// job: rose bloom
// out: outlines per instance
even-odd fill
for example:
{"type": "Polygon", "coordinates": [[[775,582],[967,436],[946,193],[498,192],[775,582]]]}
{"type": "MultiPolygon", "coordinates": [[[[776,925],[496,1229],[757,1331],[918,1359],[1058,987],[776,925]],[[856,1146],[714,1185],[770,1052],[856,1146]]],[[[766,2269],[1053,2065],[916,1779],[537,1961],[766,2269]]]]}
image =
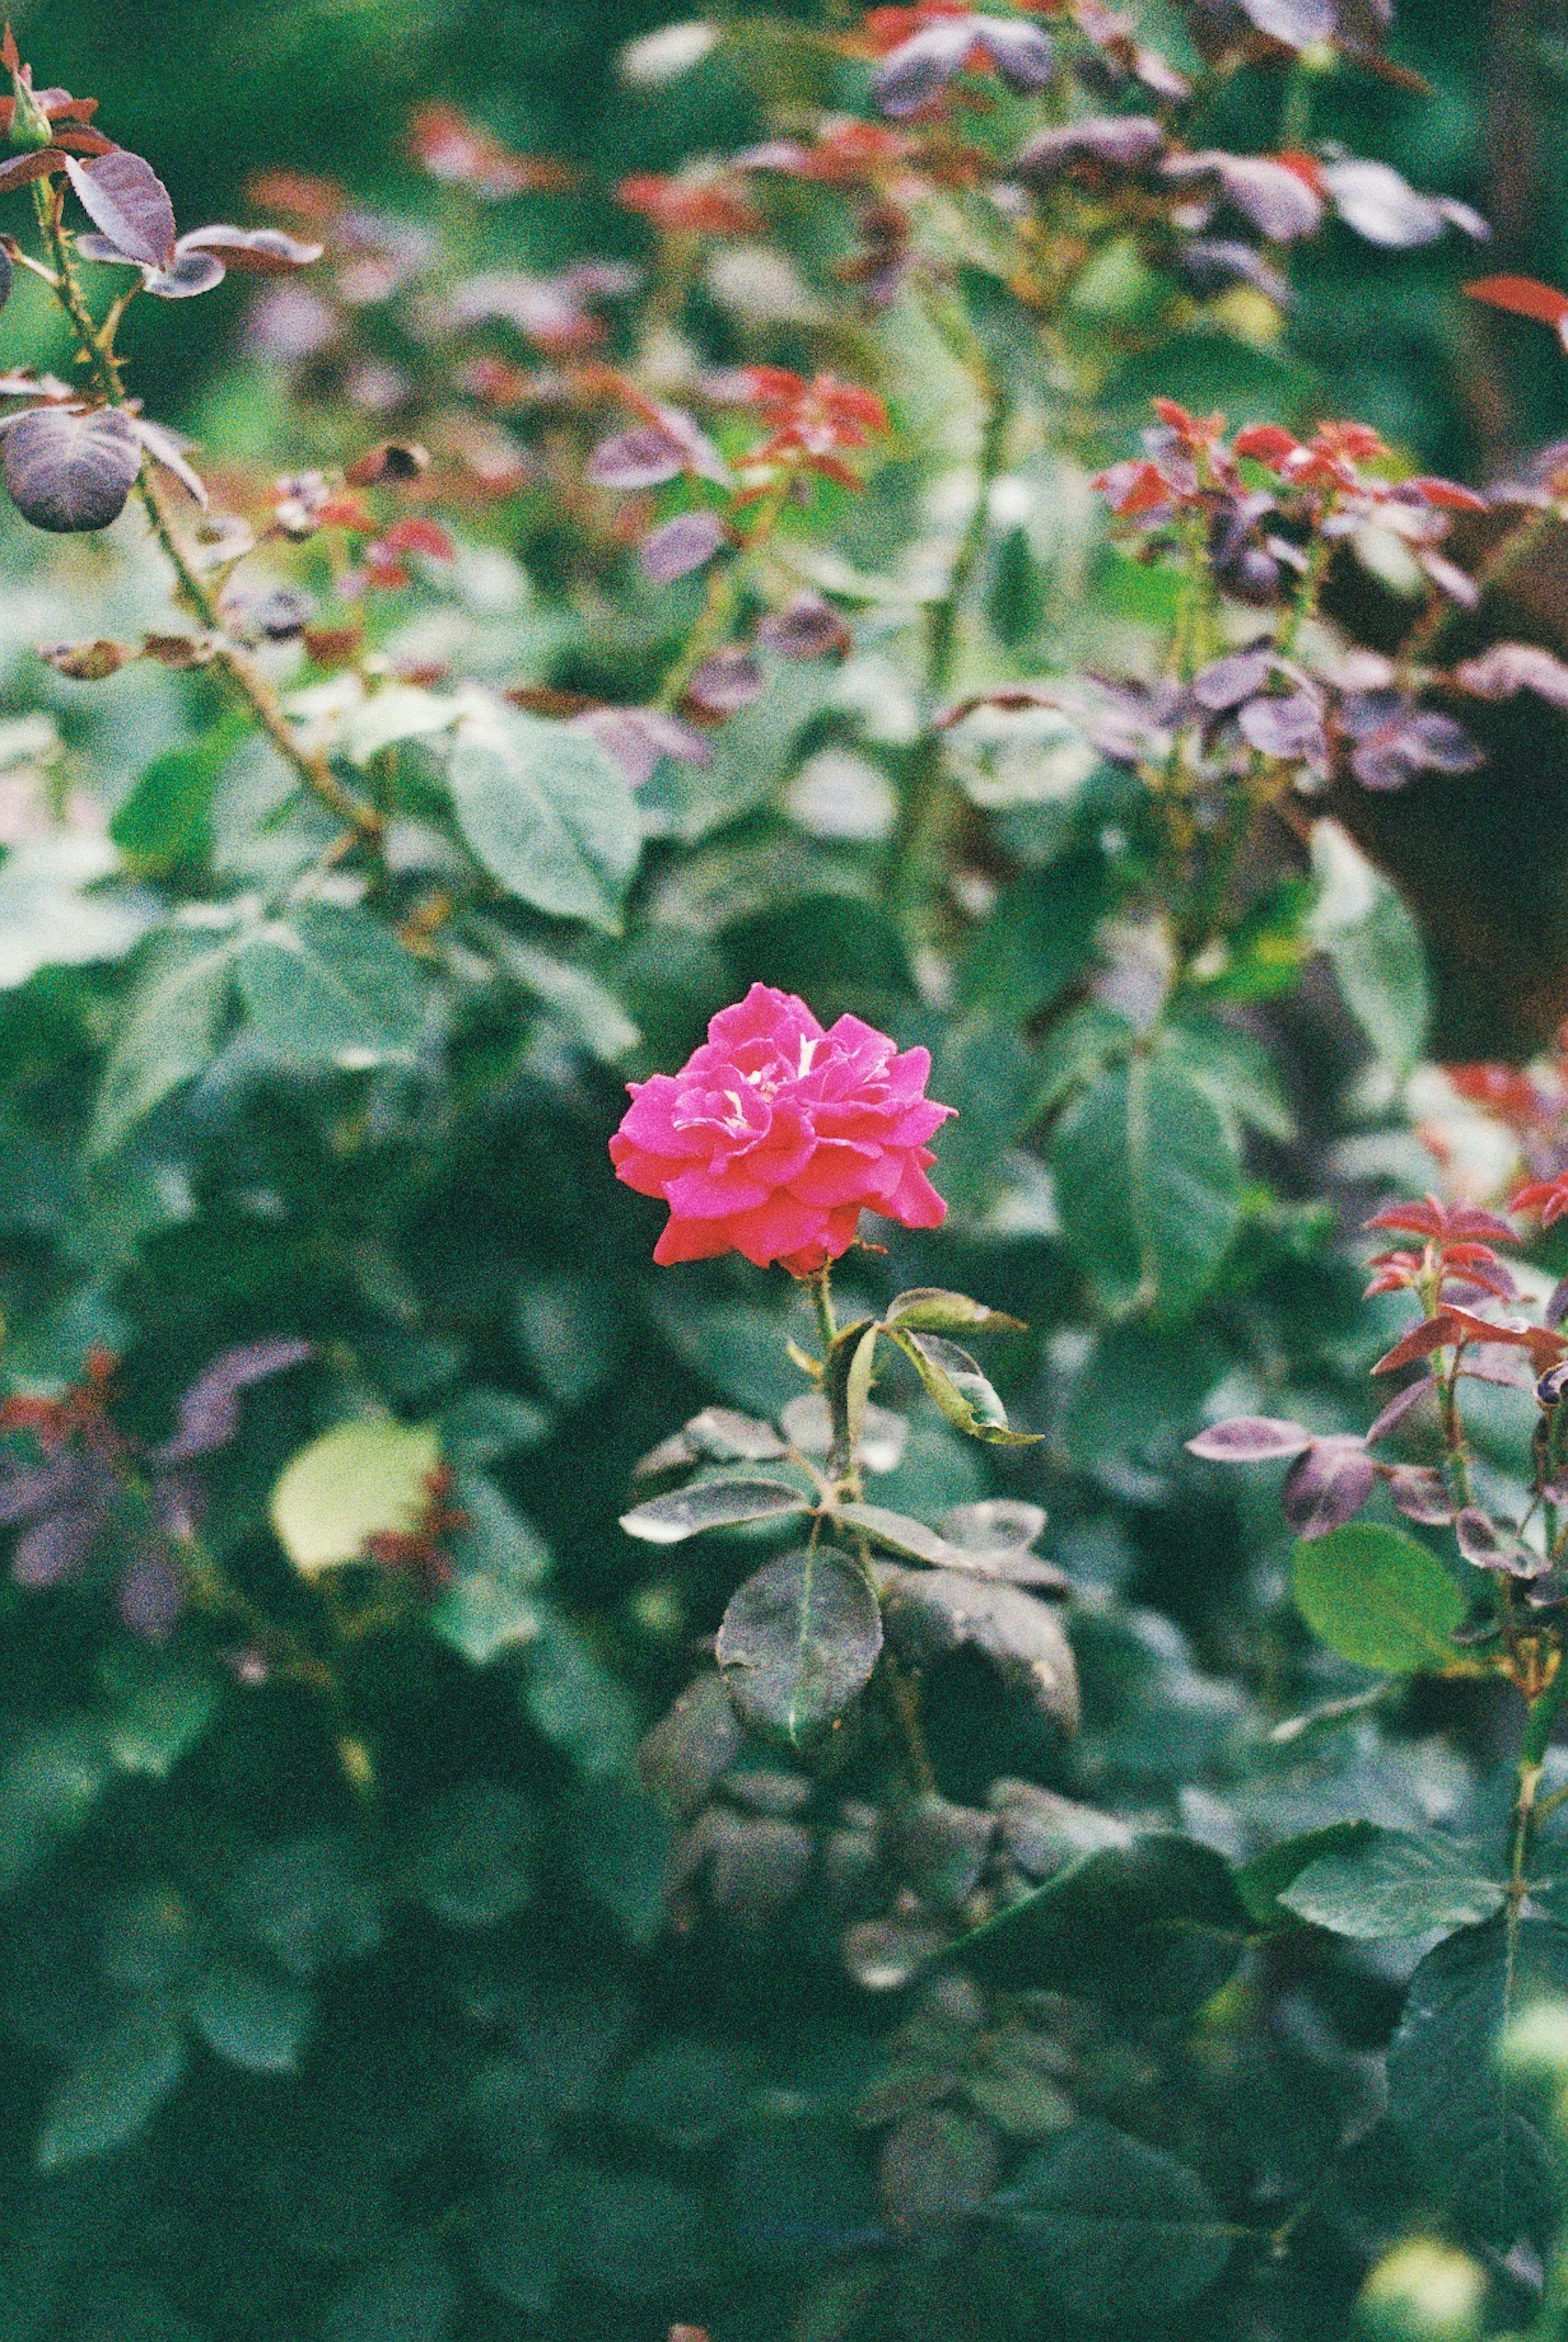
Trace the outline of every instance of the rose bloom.
{"type": "Polygon", "coordinates": [[[778,1261],[798,1276],[814,1274],[854,1242],[861,1210],[870,1210],[913,1228],[941,1226],[947,1208],[924,1175],[934,1158],[925,1142],[954,1110],[924,1096],[931,1059],[924,1047],[899,1053],[891,1038],[845,1014],[826,1032],[801,998],[754,983],[745,999],[714,1017],[707,1038],[679,1074],[629,1085],[633,1102],[609,1147],[619,1178],[639,1192],[665,1199],[672,1214],[653,1256],[662,1266],[736,1251],[759,1266],[778,1261]]]}

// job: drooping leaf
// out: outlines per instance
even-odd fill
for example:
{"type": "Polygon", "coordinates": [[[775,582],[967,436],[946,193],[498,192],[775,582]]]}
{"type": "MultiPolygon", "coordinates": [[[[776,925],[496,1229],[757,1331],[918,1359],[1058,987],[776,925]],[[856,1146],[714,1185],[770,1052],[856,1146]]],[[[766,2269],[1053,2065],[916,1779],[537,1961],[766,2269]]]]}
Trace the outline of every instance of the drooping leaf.
{"type": "Polygon", "coordinates": [[[410,1533],[416,1528],[427,1504],[427,1482],[440,1463],[439,1439],[432,1427],[375,1419],[340,1423],[300,1451],[284,1470],[272,1493],[270,1514],[275,1530],[295,1566],[307,1576],[361,1558],[368,1537],[388,1532],[410,1533]]]}
{"type": "Polygon", "coordinates": [[[791,1484],[760,1478],[752,1480],[719,1480],[705,1482],[649,1500],[622,1516],[620,1525],[626,1533],[651,1544],[673,1544],[703,1531],[790,1515],[809,1509],[809,1500],[791,1484]]]}
{"type": "Polygon", "coordinates": [[[1171,1323],[1188,1316],[1220,1273],[1240,1216],[1242,1181],[1233,1136],[1207,1090],[1173,1056],[1147,1052],[1099,1076],[1067,1106],[1053,1136],[1052,1153],[1061,1214],[1074,1254],[1099,1300],[1113,1315],[1124,1315],[1144,1301],[1171,1323]]]}
{"type": "Polygon", "coordinates": [[[731,1700],[743,1721],[793,1746],[806,1746],[820,1737],[848,1707],[868,1681],[882,1647],[882,1618],[875,1596],[859,1567],[830,1548],[821,1546],[792,1552],[764,1566],[742,1586],[724,1610],[716,1652],[731,1700]]]}
{"type": "Polygon", "coordinates": [[[104,407],[84,412],[55,405],[34,408],[7,422],[0,446],[0,464],[8,493],[23,517],[34,526],[51,533],[88,533],[107,527],[124,509],[142,466],[142,445],[129,418],[117,408],[104,407]]]}
{"type": "Polygon", "coordinates": [[[983,1579],[974,1573],[941,1566],[921,1571],[895,1570],[884,1597],[889,1638],[916,1666],[927,1665],[945,1652],[971,1646],[984,1653],[1006,1680],[1017,1683],[1043,1711],[1070,1733],[1077,1729],[1080,1710],[1078,1679],[1072,1650],[1055,1611],[1020,1586],[983,1579]]]}
{"type": "Polygon", "coordinates": [[[1075,2124],[1058,2143],[1031,2157],[1009,2187],[993,2200],[993,2216],[1004,2222],[1018,2244],[1024,2267],[1074,2325],[1126,2334],[1158,2323],[1212,2287],[1231,2257],[1235,2233],[1196,2174],[1170,2157],[1095,2118],[1075,2124]]]}
{"type": "Polygon", "coordinates": [[[1352,1521],[1323,1536],[1297,1544],[1292,1566],[1293,1590],[1298,1609],[1319,1637],[1343,1658],[1387,1673],[1456,1672],[1463,1663],[1451,1639],[1466,1615],[1465,1597],[1439,1561],[1406,1532],[1380,1525],[1352,1521]]]}
{"type": "Polygon", "coordinates": [[[364,909],[318,902],[302,906],[285,919],[272,920],[241,946],[235,966],[250,1027],[261,1046],[292,1065],[358,1069],[413,1058],[419,1046],[426,1008],[426,986],[414,960],[384,925],[364,909]]]}
{"type": "Polygon", "coordinates": [[[490,875],[508,892],[548,914],[615,930],[640,852],[641,828],[632,791],[620,767],[593,739],[564,725],[521,715],[482,732],[461,732],[451,759],[449,783],[454,813],[465,840],[490,875]]]}
{"type": "Polygon", "coordinates": [[[1446,1937],[1416,1968],[1387,2060],[1390,2112],[1426,2178],[1466,2240],[1507,2253],[1522,2238],[1540,2244],[1556,2224],[1563,2175],[1562,2152],[1539,2087],[1503,2065],[1500,2053],[1503,2034],[1533,2004],[1568,1997],[1568,1932],[1545,1920],[1496,1918],[1446,1937]]]}
{"type": "Polygon", "coordinates": [[[1002,1401],[972,1356],[959,1346],[936,1335],[915,1333],[898,1324],[888,1330],[913,1364],[925,1389],[944,1416],[958,1429],[979,1440],[1000,1445],[1030,1445],[1039,1435],[1017,1433],[1009,1426],[1002,1401]]]}
{"type": "Polygon", "coordinates": [[[1335,1933],[1362,1940],[1394,1939],[1423,1934],[1433,1928],[1472,1926],[1493,1916],[1507,1899],[1506,1884],[1486,1873],[1474,1856],[1438,1833],[1377,1829],[1351,1845],[1324,1850],[1280,1891],[1277,1900],[1298,1917],[1335,1933]]]}

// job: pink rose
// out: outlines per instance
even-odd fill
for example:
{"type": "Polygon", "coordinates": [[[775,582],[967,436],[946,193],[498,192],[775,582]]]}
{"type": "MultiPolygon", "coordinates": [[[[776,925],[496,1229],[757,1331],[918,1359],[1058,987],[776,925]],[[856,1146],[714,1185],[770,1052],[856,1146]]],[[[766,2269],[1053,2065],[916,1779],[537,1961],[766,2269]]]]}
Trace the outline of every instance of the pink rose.
{"type": "Polygon", "coordinates": [[[672,1214],[653,1256],[663,1266],[736,1250],[760,1267],[778,1260],[798,1276],[812,1274],[850,1247],[864,1208],[915,1228],[941,1226],[947,1208],[924,1175],[934,1157],[925,1143],[954,1109],[925,1099],[931,1058],[924,1047],[899,1053],[892,1039],[849,1014],[825,1032],[802,999],[754,983],[744,1002],[720,1012],[682,1073],[629,1085],[633,1101],[609,1146],[619,1177],[640,1193],[664,1197],[672,1214]]]}

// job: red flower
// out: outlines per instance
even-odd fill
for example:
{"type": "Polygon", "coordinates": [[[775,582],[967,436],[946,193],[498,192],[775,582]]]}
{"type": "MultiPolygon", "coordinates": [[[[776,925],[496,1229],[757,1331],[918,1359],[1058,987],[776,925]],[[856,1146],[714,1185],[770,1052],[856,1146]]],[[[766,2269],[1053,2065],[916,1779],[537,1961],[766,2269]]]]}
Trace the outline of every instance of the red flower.
{"type": "Polygon", "coordinates": [[[861,1211],[870,1210],[914,1228],[941,1226],[947,1208],[924,1175],[934,1158],[926,1143],[954,1110],[924,1097],[931,1060],[923,1047],[899,1053],[891,1038],[848,1014],[825,1031],[799,997],[754,983],[744,1000],[714,1017],[707,1039],[679,1073],[629,1086],[633,1102],[609,1147],[619,1177],[638,1192],[664,1199],[671,1216],[653,1256],[662,1265],[737,1251],[759,1266],[778,1261],[798,1276],[813,1274],[854,1242],[861,1211]]]}

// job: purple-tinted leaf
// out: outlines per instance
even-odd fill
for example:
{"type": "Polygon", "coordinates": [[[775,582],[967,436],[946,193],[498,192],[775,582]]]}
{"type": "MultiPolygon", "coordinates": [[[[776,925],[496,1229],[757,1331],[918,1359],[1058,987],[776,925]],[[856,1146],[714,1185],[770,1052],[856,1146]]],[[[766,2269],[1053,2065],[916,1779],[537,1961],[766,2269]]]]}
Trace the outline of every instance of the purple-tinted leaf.
{"type": "Polygon", "coordinates": [[[1199,706],[1214,714],[1235,707],[1264,688],[1274,662],[1273,650],[1263,647],[1237,652],[1210,662],[1196,676],[1191,688],[1199,706]]]}
{"type": "Polygon", "coordinates": [[[54,533],[87,533],[108,526],[123,510],[141,468],[142,445],[129,417],[116,408],[100,408],[85,413],[60,406],[34,408],[5,422],[3,455],[0,459],[6,488],[20,513],[32,525],[54,533]]]}
{"type": "Polygon", "coordinates": [[[761,694],[764,683],[762,673],[753,655],[742,646],[728,646],[701,664],[687,686],[690,696],[704,708],[716,715],[731,715],[752,704],[761,694]]]}
{"type": "Polygon", "coordinates": [[[1380,1475],[1360,1439],[1346,1435],[1318,1439],[1291,1467],[1281,1492],[1282,1509],[1288,1523],[1302,1538],[1319,1538],[1353,1518],[1368,1500],[1380,1475]]]}
{"type": "Polygon", "coordinates": [[[123,1572],[118,1587],[117,1605],[122,1621],[130,1632],[145,1640],[158,1645],[167,1640],[177,1621],[185,1602],[185,1585],[180,1574],[168,1556],[151,1550],[143,1553],[123,1572]]]}
{"type": "Polygon", "coordinates": [[[699,569],[712,558],[724,540],[724,529],[716,515],[704,509],[677,515],[651,532],[641,545],[641,560],[645,572],[652,581],[664,586],[699,569]]]}
{"type": "Polygon", "coordinates": [[[1430,1375],[1423,1375],[1396,1393],[1379,1414],[1363,1436],[1367,1446],[1374,1446],[1387,1436],[1410,1413],[1422,1398],[1435,1389],[1435,1378],[1430,1375]]]}
{"type": "Polygon", "coordinates": [[[1323,215],[1323,201],[1297,173],[1265,157],[1236,156],[1214,149],[1167,157],[1161,174],[1172,185],[1222,199],[1260,234],[1272,242],[1288,242],[1314,233],[1323,215]]]}
{"type": "Polygon", "coordinates": [[[1568,1316],[1568,1277],[1563,1277],[1553,1288],[1546,1302],[1543,1312],[1544,1322],[1551,1327],[1560,1327],[1568,1316]]]}
{"type": "Polygon", "coordinates": [[[103,1505],[94,1502],[55,1511],[26,1530],[17,1541],[12,1555],[12,1576],[18,1585],[32,1589],[41,1589],[71,1579],[80,1573],[106,1526],[108,1516],[103,1505]]]}
{"type": "Polygon", "coordinates": [[[1242,283],[1253,285],[1281,309],[1290,307],[1293,296],[1288,280],[1249,245],[1234,239],[1204,237],[1192,240],[1179,246],[1172,264],[1182,288],[1201,300],[1213,297],[1242,283]]]}
{"type": "Polygon", "coordinates": [[[794,596],[782,610],[766,614],[756,626],[757,640],[774,654],[794,660],[809,660],[834,652],[846,652],[853,647],[853,638],[844,620],[820,595],[808,592],[794,596]]]}
{"type": "Polygon", "coordinates": [[[165,299],[182,299],[199,296],[215,288],[225,279],[225,270],[222,262],[214,255],[196,249],[178,251],[167,270],[144,272],[144,287],[148,293],[165,299]]]}
{"type": "Polygon", "coordinates": [[[1388,249],[1406,249],[1436,242],[1449,225],[1460,225],[1468,233],[1483,237],[1487,233],[1485,223],[1467,208],[1413,190],[1399,173],[1384,163],[1349,158],[1321,166],[1337,213],[1352,229],[1372,244],[1388,249]]]}
{"type": "Polygon", "coordinates": [[[0,1526],[23,1522],[60,1507],[75,1489],[82,1476],[78,1457],[67,1456],[34,1467],[15,1471],[0,1479],[0,1526]]]}
{"type": "Polygon", "coordinates": [[[56,173],[64,166],[65,156],[55,148],[33,151],[12,157],[0,164],[0,193],[9,192],[17,186],[56,173]]]}
{"type": "Polygon", "coordinates": [[[1164,151],[1168,142],[1163,125],[1150,116],[1108,116],[1064,125],[1039,134],[1023,147],[1014,165],[1015,175],[1035,185],[1047,185],[1072,170],[1085,167],[1096,175],[1129,175],[1147,171],[1164,151]]]}
{"type": "Polygon", "coordinates": [[[188,1470],[160,1468],[151,1483],[152,1511],[158,1528],[166,1538],[184,1543],[197,1536],[206,1509],[205,1494],[196,1476],[188,1470]]]}
{"type": "Polygon", "coordinates": [[[1256,1416],[1242,1416],[1215,1424],[1185,1443],[1188,1452],[1210,1461],[1243,1462],[1301,1456],[1313,1443],[1313,1435],[1299,1425],[1287,1420],[1256,1416]]]}
{"type": "Polygon", "coordinates": [[[616,434],[599,443],[587,458],[584,475],[594,485],[614,489],[630,490],[661,485],[681,475],[686,467],[686,451],[670,433],[651,424],[616,434]]]}
{"type": "Polygon", "coordinates": [[[649,780],[661,757],[666,756],[704,766],[712,764],[713,749],[697,730],[663,711],[634,707],[605,706],[586,710],[569,719],[569,727],[587,733],[617,761],[634,788],[649,780]]]}
{"type": "Polygon", "coordinates": [[[1512,1530],[1497,1526],[1477,1506],[1466,1506],[1454,1516],[1454,1533],[1461,1553],[1473,1566],[1523,1578],[1541,1576],[1552,1566],[1548,1557],[1526,1548],[1512,1530]]]}
{"type": "Polygon", "coordinates": [[[963,65],[976,41],[977,21],[968,16],[930,24],[888,55],[880,65],[873,84],[874,97],[884,112],[897,118],[914,115],[931,103],[963,65]]]}
{"type": "Polygon", "coordinates": [[[1502,700],[1526,689],[1560,710],[1568,711],[1568,666],[1541,646],[1504,641],[1493,646],[1480,656],[1460,663],[1453,671],[1453,681],[1461,690],[1486,700],[1502,700]]]}
{"type": "Polygon", "coordinates": [[[1400,1466],[1393,1468],[1387,1482],[1391,1499],[1402,1513],[1419,1523],[1433,1526],[1448,1525],[1453,1518],[1453,1505],[1442,1472],[1433,1466],[1400,1466]]]}
{"type": "Polygon", "coordinates": [[[1534,1386],[1536,1398],[1543,1406],[1554,1406],[1560,1404],[1568,1389],[1568,1361],[1563,1361],[1543,1372],[1534,1386]]]}
{"type": "Polygon", "coordinates": [[[1422,770],[1432,768],[1455,774],[1473,770],[1484,761],[1481,750],[1456,720],[1418,708],[1395,690],[1375,690],[1347,695],[1341,705],[1342,720],[1354,743],[1351,757],[1352,771],[1363,786],[1381,791],[1403,787],[1422,770]]]}
{"type": "Polygon", "coordinates": [[[237,1394],[247,1386],[309,1359],[314,1354],[313,1344],[283,1336],[236,1346],[215,1356],[182,1395],[177,1406],[178,1431],[159,1452],[160,1462],[175,1463],[215,1451],[232,1440],[238,1428],[237,1394]]]}
{"type": "Polygon", "coordinates": [[[1271,695],[1251,700],[1239,710],[1238,726],[1244,739],[1262,755],[1283,760],[1303,761],[1321,767],[1327,760],[1327,744],[1319,704],[1311,693],[1302,691],[1278,696],[1271,695]]]}
{"type": "Polygon", "coordinates": [[[986,52],[1004,84],[1017,94],[1029,94],[1049,86],[1054,75],[1054,50],[1050,38],[1041,27],[1021,17],[978,17],[974,29],[980,45],[986,52]]]}
{"type": "Polygon", "coordinates": [[[217,252],[224,265],[246,272],[266,275],[288,274],[321,258],[324,248],[321,245],[303,242],[274,228],[246,230],[225,224],[214,224],[185,234],[177,240],[176,252],[182,255],[189,252],[217,252]]]}
{"type": "Polygon", "coordinates": [[[168,268],[175,254],[176,226],[170,195],[150,165],[139,156],[117,147],[85,164],[67,155],[64,165],[72,185],[90,217],[119,251],[144,266],[160,270],[168,268]]]}
{"type": "Polygon", "coordinates": [[[1239,0],[1239,5],[1248,20],[1262,33],[1289,47],[1301,50],[1331,38],[1335,30],[1337,15],[1336,0],[1239,0]]]}
{"type": "Polygon", "coordinates": [[[144,415],[132,417],[132,426],[139,439],[156,462],[174,475],[203,510],[208,509],[210,500],[205,483],[185,458],[183,441],[170,431],[144,415]]]}

